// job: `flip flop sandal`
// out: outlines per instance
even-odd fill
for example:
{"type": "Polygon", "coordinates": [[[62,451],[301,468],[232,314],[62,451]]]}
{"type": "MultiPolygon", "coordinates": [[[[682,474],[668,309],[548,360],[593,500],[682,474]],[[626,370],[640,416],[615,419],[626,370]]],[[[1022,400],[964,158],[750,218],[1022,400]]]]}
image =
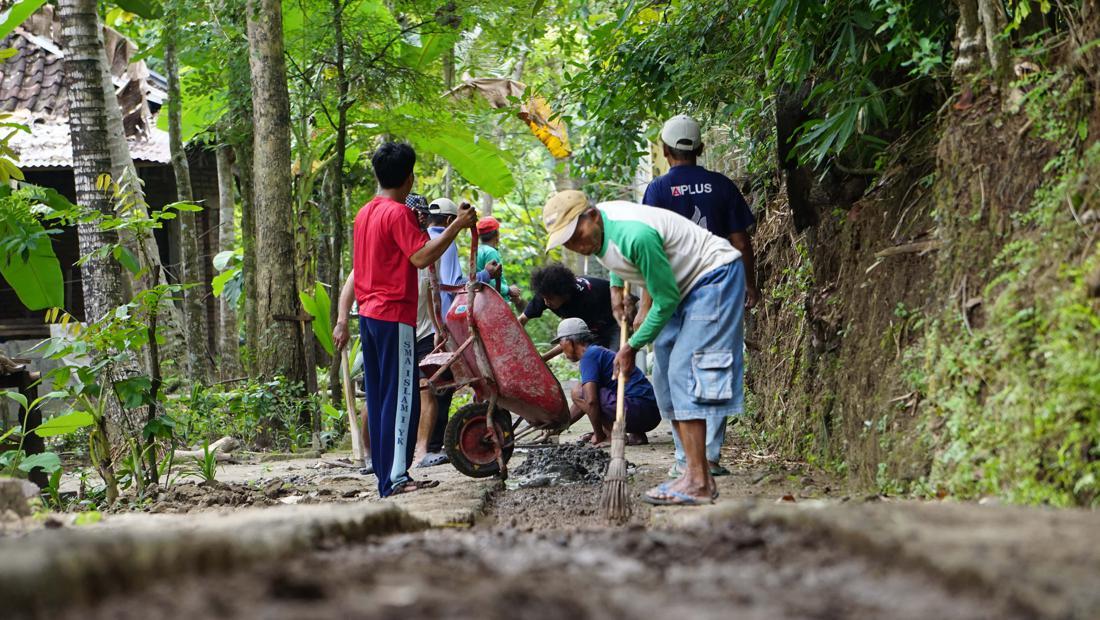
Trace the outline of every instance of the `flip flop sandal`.
{"type": "Polygon", "coordinates": [[[362,475],[373,475],[375,472],[372,464],[359,469],[359,473],[362,475]]]}
{"type": "Polygon", "coordinates": [[[592,435],[593,437],[594,432],[588,432],[581,435],[577,443],[586,443],[590,442],[592,435]]]}
{"type": "Polygon", "coordinates": [[[426,468],[438,466],[446,464],[450,462],[448,456],[442,453],[429,453],[424,456],[416,466],[416,468],[426,468]]]}
{"type": "MultiPolygon", "coordinates": [[[[648,503],[653,503],[653,501],[662,501],[663,498],[654,497],[652,494],[655,490],[657,495],[668,495],[670,485],[675,481],[668,481],[662,483],[642,494],[642,499],[648,503]]],[[[659,503],[654,505],[660,505],[659,503]]]]}
{"type": "Polygon", "coordinates": [[[647,503],[659,506],[697,506],[713,504],[714,499],[699,498],[677,491],[666,490],[665,492],[670,498],[661,498],[653,497],[647,494],[643,495],[642,500],[647,503]]]}
{"type": "Polygon", "coordinates": [[[731,475],[731,471],[723,466],[722,465],[714,463],[709,464],[709,469],[710,475],[714,477],[721,476],[731,475]]]}
{"type": "Polygon", "coordinates": [[[392,495],[407,494],[426,489],[438,487],[440,483],[439,481],[429,480],[415,481],[411,480],[394,488],[392,495]]]}

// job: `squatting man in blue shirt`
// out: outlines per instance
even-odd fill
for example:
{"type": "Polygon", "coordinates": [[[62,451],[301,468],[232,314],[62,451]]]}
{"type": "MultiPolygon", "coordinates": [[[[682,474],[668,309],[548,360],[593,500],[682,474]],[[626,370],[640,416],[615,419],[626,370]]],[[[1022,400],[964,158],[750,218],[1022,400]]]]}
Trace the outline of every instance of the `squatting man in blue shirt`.
{"type": "MultiPolygon", "coordinates": [[[[579,363],[580,381],[572,391],[571,424],[587,415],[594,431],[582,438],[596,446],[608,445],[616,413],[617,391],[617,375],[614,368],[616,352],[595,344],[597,339],[582,318],[566,318],[559,324],[556,337],[552,342],[560,345],[563,353],[571,362],[579,363]]],[[[624,399],[627,440],[627,445],[640,445],[648,443],[646,433],[656,428],[661,418],[652,386],[641,370],[635,367],[628,378],[624,399]]]]}

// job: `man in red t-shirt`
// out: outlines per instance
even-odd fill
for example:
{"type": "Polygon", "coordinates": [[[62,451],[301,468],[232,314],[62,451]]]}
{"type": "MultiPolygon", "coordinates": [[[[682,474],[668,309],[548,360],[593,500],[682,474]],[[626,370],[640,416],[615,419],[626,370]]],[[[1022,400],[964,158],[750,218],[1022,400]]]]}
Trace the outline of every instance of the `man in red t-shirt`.
{"type": "Polygon", "coordinates": [[[464,204],[455,219],[440,236],[432,239],[419,227],[414,212],[404,205],[413,184],[415,153],[409,145],[402,143],[385,143],[372,155],[372,165],[380,187],[377,195],[360,210],[355,219],[353,237],[353,266],[355,295],[358,302],[371,459],[381,497],[408,492],[435,485],[411,480],[407,471],[412,461],[419,417],[418,374],[414,353],[418,295],[418,270],[434,263],[444,252],[462,229],[472,227],[477,221],[475,209],[464,204]]]}

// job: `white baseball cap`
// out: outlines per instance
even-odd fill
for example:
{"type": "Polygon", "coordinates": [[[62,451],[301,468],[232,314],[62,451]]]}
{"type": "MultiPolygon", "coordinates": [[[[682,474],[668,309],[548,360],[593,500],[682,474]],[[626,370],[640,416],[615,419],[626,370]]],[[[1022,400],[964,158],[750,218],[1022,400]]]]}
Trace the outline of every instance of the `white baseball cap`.
{"type": "Polygon", "coordinates": [[[700,127],[697,121],[688,115],[677,115],[666,121],[662,128],[660,135],[663,142],[671,148],[689,151],[694,151],[702,145],[700,127]]]}
{"type": "Polygon", "coordinates": [[[428,212],[433,215],[452,215],[457,216],[458,212],[458,207],[453,201],[447,198],[437,198],[428,205],[428,212]]]}
{"type": "Polygon", "coordinates": [[[577,318],[566,318],[559,323],[556,336],[550,343],[556,344],[565,338],[571,338],[577,336],[588,335],[591,333],[588,326],[583,319],[577,318]]]}

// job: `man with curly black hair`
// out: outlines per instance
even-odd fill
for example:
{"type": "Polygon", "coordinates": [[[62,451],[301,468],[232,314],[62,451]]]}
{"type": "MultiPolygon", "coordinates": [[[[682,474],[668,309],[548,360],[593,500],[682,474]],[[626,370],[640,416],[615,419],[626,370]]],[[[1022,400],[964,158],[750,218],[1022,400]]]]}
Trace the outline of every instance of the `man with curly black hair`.
{"type": "Polygon", "coordinates": [[[570,269],[559,263],[553,263],[535,271],[530,278],[534,295],[519,319],[524,326],[528,320],[541,317],[547,308],[563,319],[570,318],[582,318],[599,345],[612,350],[618,350],[620,334],[618,324],[612,313],[610,282],[605,279],[586,276],[578,277],[570,269]]]}

